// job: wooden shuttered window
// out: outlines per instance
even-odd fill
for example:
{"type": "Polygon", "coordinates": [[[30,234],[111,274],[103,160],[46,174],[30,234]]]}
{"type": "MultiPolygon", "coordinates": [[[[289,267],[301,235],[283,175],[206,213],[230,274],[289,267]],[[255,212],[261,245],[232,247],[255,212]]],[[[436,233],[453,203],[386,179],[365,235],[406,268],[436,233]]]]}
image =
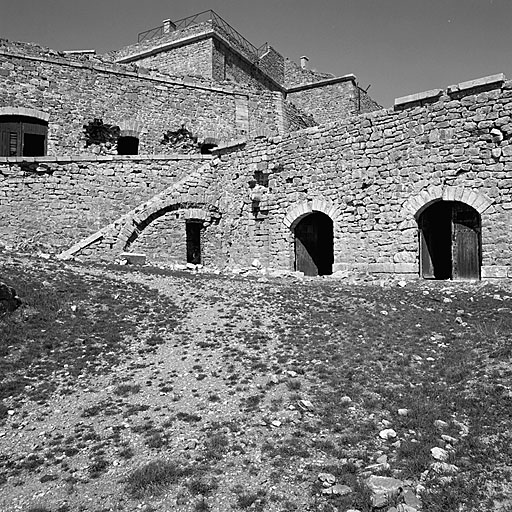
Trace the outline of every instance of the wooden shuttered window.
{"type": "Polygon", "coordinates": [[[12,115],[0,116],[0,156],[42,156],[46,155],[48,125],[44,121],[34,118],[24,116],[12,115]]]}

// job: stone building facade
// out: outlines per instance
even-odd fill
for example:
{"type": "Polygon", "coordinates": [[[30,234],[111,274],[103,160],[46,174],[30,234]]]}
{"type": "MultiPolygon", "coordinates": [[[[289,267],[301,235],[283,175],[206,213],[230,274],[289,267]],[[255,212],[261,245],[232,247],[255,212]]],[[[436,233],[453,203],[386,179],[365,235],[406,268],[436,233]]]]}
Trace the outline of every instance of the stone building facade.
{"type": "Polygon", "coordinates": [[[126,252],[143,253],[150,262],[215,266],[249,266],[256,258],[264,267],[301,271],[308,275],[327,275],[338,272],[444,279],[512,278],[512,83],[498,75],[397,99],[393,108],[383,110],[358,85],[354,74],[340,77],[314,72],[285,58],[269,45],[256,49],[212,11],[173,23],[169,21],[143,35],[138,43],[103,56],[87,53],[63,54],[31,44],[0,41],[0,238],[2,245],[14,247],[42,246],[64,257],[111,260],[126,252]]]}

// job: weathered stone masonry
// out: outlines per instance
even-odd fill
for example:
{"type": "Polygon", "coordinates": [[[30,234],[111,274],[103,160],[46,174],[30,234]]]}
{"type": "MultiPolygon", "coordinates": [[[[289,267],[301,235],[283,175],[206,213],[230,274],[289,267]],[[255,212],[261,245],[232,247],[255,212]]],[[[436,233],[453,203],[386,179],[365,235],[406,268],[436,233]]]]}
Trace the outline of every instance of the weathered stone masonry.
{"type": "MultiPolygon", "coordinates": [[[[249,265],[257,258],[264,266],[292,270],[298,268],[299,228],[316,211],[332,230],[333,260],[329,271],[364,272],[410,276],[425,275],[425,236],[436,236],[436,222],[445,220],[431,213],[435,205],[445,205],[472,217],[458,224],[478,252],[478,269],[472,278],[512,278],[512,83],[498,75],[397,99],[393,109],[380,109],[358,85],[354,76],[334,77],[298,68],[270,51],[268,65],[276,77],[282,70],[284,83],[267,90],[251,66],[238,66],[237,84],[215,81],[216,54],[213,47],[206,48],[207,65],[199,58],[194,70],[208,78],[174,78],[154,70],[131,69],[129,64],[118,66],[95,57],[67,60],[32,46],[21,56],[22,44],[4,44],[0,50],[0,113],[48,119],[48,157],[0,157],[0,238],[5,245],[41,242],[68,257],[114,259],[125,251],[145,253],[151,262],[186,263],[190,244],[188,229],[192,222],[203,264],[220,266],[249,265]],[[84,146],[82,126],[86,120],[101,116],[140,136],[142,153],[172,151],[160,145],[161,132],[184,123],[200,136],[214,142],[213,155],[95,156],[84,146]]],[[[456,278],[457,242],[435,242],[435,250],[445,254],[456,278]]],[[[168,63],[198,51],[197,41],[169,51],[168,63]]],[[[161,40],[143,42],[136,47],[144,51],[180,37],[176,32],[161,40]]],[[[134,55],[132,46],[113,57],[134,55]]],[[[167,56],[158,50],[160,62],[151,64],[158,67],[167,56]]],[[[240,56],[240,49],[227,49],[240,56]]]]}

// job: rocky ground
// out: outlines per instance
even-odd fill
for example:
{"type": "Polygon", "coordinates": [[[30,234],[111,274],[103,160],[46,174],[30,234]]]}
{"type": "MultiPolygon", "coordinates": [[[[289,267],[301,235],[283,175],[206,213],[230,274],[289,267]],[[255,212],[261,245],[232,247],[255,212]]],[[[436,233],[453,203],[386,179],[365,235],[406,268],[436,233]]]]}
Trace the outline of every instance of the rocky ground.
{"type": "Polygon", "coordinates": [[[52,512],[81,511],[210,511],[247,510],[285,512],[298,511],[469,511],[512,510],[511,358],[512,290],[504,285],[478,283],[373,281],[264,275],[260,272],[215,274],[134,267],[82,265],[4,253],[0,255],[0,280],[15,288],[24,305],[0,318],[0,507],[2,511],[52,512]]]}

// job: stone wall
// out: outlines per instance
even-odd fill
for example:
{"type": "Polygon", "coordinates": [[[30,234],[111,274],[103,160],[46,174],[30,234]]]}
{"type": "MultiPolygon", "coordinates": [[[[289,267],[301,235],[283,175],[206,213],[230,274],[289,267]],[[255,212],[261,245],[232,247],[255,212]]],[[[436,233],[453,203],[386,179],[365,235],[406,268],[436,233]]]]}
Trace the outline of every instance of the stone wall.
{"type": "Polygon", "coordinates": [[[26,158],[0,158],[0,237],[2,244],[12,246],[41,243],[55,251],[67,249],[75,242],[92,234],[115,220],[121,215],[166,189],[181,178],[188,176],[212,157],[206,156],[192,156],[170,155],[166,157],[112,157],[52,158],[48,157],[26,158]]]}
{"type": "Polygon", "coordinates": [[[271,266],[293,269],[293,223],[310,211],[322,211],[334,219],[335,270],[366,271],[418,275],[418,228],[415,216],[430,203],[441,200],[466,202],[480,213],[482,224],[482,277],[512,277],[512,83],[494,80],[475,81],[476,86],[440,92],[436,98],[405,101],[394,110],[382,110],[271,139],[249,142],[245,150],[222,161],[219,169],[226,180],[222,188],[229,203],[237,206],[223,213],[223,220],[238,217],[236,240],[231,239],[233,248],[241,243],[248,250],[237,253],[241,263],[249,264],[254,257],[271,266]],[[262,187],[256,209],[251,201],[256,173],[268,175],[268,187],[262,187]],[[229,170],[237,167],[236,176],[229,170]]]}
{"type": "MultiPolygon", "coordinates": [[[[280,90],[279,84],[270,79],[256,64],[234,51],[222,41],[218,39],[214,39],[213,52],[213,77],[217,80],[221,81],[226,80],[260,89],[275,91],[280,90]]],[[[257,59],[253,58],[254,62],[257,59]]]]}
{"type": "Polygon", "coordinates": [[[376,110],[380,108],[364,91],[359,88],[355,82],[355,78],[351,75],[346,78],[332,79],[322,82],[317,82],[314,84],[306,84],[289,89],[287,95],[287,99],[296,105],[299,109],[312,115],[318,125],[338,120],[341,117],[347,117],[352,115],[376,110]]]}
{"type": "Polygon", "coordinates": [[[322,73],[308,69],[302,68],[299,64],[287,58],[284,61],[284,85],[288,88],[296,86],[318,82],[328,79],[335,78],[334,74],[326,73],[322,73]]]}
{"type": "Polygon", "coordinates": [[[4,108],[32,108],[49,114],[48,155],[91,154],[96,148],[86,147],[83,126],[97,117],[112,125],[128,126],[139,135],[139,154],[154,154],[173,152],[161,144],[164,132],[178,129],[184,124],[188,130],[201,138],[212,136],[221,140],[230,140],[242,136],[251,135],[251,127],[257,129],[264,123],[271,133],[277,133],[276,109],[266,108],[257,111],[252,105],[273,105],[274,93],[246,88],[223,87],[208,81],[174,78],[132,70],[132,66],[116,66],[95,61],[68,59],[58,55],[49,56],[48,50],[40,49],[39,56],[32,44],[29,57],[19,52],[23,45],[13,46],[5,42],[0,47],[0,106],[4,108]],[[243,116],[239,107],[244,101],[247,105],[243,116]]]}
{"type": "Polygon", "coordinates": [[[211,38],[207,38],[191,43],[173,48],[171,51],[165,51],[141,58],[134,62],[139,66],[157,70],[174,76],[183,75],[199,76],[207,78],[212,78],[212,59],[213,43],[211,38]]]}
{"type": "Polygon", "coordinates": [[[182,29],[163,34],[159,37],[148,39],[122,48],[116,51],[111,52],[106,56],[111,60],[119,61],[131,57],[135,57],[139,54],[147,52],[163,46],[179,43],[180,40],[184,40],[206,34],[211,34],[213,27],[211,20],[207,20],[182,29]]]}

